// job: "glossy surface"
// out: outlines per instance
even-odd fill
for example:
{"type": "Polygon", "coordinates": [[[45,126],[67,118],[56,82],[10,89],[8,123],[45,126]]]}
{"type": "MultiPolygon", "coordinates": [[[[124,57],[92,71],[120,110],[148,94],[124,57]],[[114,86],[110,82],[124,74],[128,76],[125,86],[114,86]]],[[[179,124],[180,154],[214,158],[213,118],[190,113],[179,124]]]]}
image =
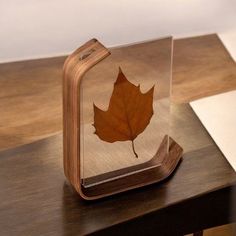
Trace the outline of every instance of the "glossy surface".
{"type": "MultiPolygon", "coordinates": [[[[30,144],[17,148],[0,152],[0,234],[5,235],[41,235],[68,235],[75,234],[81,235],[94,232],[122,222],[129,224],[130,220],[142,215],[145,223],[146,214],[152,212],[158,215],[168,212],[168,206],[180,206],[177,211],[183,218],[184,207],[211,192],[214,196],[216,190],[228,186],[235,186],[236,175],[228,163],[197,119],[188,105],[174,107],[172,128],[178,123],[178,128],[185,127],[179,137],[175,136],[176,140],[188,150],[174,175],[167,181],[137,190],[93,202],[86,202],[79,197],[65,180],[62,167],[62,136],[58,135],[30,144]],[[187,138],[191,132],[191,139],[187,138]],[[180,118],[183,122],[177,123],[180,118]],[[187,199],[188,204],[184,205],[187,199]]],[[[208,206],[213,211],[207,211],[212,227],[220,218],[215,215],[217,208],[213,200],[222,195],[215,195],[208,206]]],[[[195,218],[188,217],[189,222],[186,227],[191,225],[197,222],[195,218]]],[[[227,202],[220,201],[222,208],[228,211],[227,202]]],[[[169,219],[174,229],[176,219],[169,219]]],[[[221,215],[221,219],[226,223],[225,213],[221,215]]],[[[197,214],[195,217],[200,220],[202,216],[197,214]]],[[[223,196],[229,197],[227,190],[223,196]]]]}

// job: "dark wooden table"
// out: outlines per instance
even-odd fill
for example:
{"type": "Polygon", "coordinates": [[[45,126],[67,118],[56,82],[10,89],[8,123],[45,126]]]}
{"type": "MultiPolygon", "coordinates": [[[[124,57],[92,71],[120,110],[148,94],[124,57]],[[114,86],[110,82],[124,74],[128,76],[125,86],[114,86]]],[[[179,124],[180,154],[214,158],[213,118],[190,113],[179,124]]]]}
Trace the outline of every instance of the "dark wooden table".
{"type": "Polygon", "coordinates": [[[183,159],[176,172],[166,181],[136,190],[92,202],[86,202],[79,197],[65,179],[62,164],[62,135],[60,134],[29,144],[0,152],[0,234],[5,236],[12,235],[83,235],[87,234],[114,235],[181,235],[207,228],[235,221],[234,207],[236,202],[236,174],[194,114],[189,105],[173,105],[172,110],[172,137],[184,147],[185,151],[183,159]]]}

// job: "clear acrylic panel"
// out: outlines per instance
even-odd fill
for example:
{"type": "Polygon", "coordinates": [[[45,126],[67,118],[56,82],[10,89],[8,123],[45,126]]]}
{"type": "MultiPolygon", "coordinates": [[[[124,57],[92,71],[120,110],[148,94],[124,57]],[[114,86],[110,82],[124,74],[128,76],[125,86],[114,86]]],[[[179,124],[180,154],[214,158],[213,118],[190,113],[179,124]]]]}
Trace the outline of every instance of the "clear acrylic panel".
{"type": "Polygon", "coordinates": [[[80,163],[82,184],[85,188],[93,185],[97,185],[124,176],[130,175],[135,172],[143,171],[148,168],[152,168],[160,164],[163,155],[167,155],[169,149],[170,103],[172,63],[172,37],[155,40],[118,47],[110,49],[111,55],[96,65],[86,73],[81,83],[80,90],[80,96],[78,100],[80,104],[80,163]],[[155,155],[158,161],[150,164],[155,155]]]}

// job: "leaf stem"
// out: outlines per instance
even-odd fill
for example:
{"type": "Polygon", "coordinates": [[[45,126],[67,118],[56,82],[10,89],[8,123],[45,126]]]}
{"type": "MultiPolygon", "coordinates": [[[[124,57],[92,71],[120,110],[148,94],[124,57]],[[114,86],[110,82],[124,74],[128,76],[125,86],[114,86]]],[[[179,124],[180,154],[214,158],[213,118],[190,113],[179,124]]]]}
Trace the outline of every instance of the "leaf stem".
{"type": "Polygon", "coordinates": [[[138,154],[136,153],[134,145],[134,141],[132,140],[131,139],[132,143],[132,149],[134,154],[136,158],[138,158],[138,154]]]}

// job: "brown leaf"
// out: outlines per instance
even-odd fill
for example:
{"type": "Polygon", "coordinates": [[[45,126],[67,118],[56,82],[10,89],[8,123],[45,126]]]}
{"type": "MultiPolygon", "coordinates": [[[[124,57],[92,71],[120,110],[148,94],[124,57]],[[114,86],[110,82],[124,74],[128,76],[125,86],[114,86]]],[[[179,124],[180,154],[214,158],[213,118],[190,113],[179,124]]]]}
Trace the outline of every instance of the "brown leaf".
{"type": "Polygon", "coordinates": [[[148,125],[153,114],[153,98],[154,86],[147,92],[143,94],[140,90],[140,85],[136,86],[128,81],[123,73],[119,67],[119,73],[116,82],[115,81],[113,92],[110,101],[109,106],[107,111],[100,110],[94,103],[94,126],[96,130],[95,132],[101,140],[112,143],[116,141],[125,141],[129,140],[132,141],[132,148],[134,153],[137,158],[138,156],[134,148],[134,141],[137,136],[144,131],[147,126],[148,125]]]}

